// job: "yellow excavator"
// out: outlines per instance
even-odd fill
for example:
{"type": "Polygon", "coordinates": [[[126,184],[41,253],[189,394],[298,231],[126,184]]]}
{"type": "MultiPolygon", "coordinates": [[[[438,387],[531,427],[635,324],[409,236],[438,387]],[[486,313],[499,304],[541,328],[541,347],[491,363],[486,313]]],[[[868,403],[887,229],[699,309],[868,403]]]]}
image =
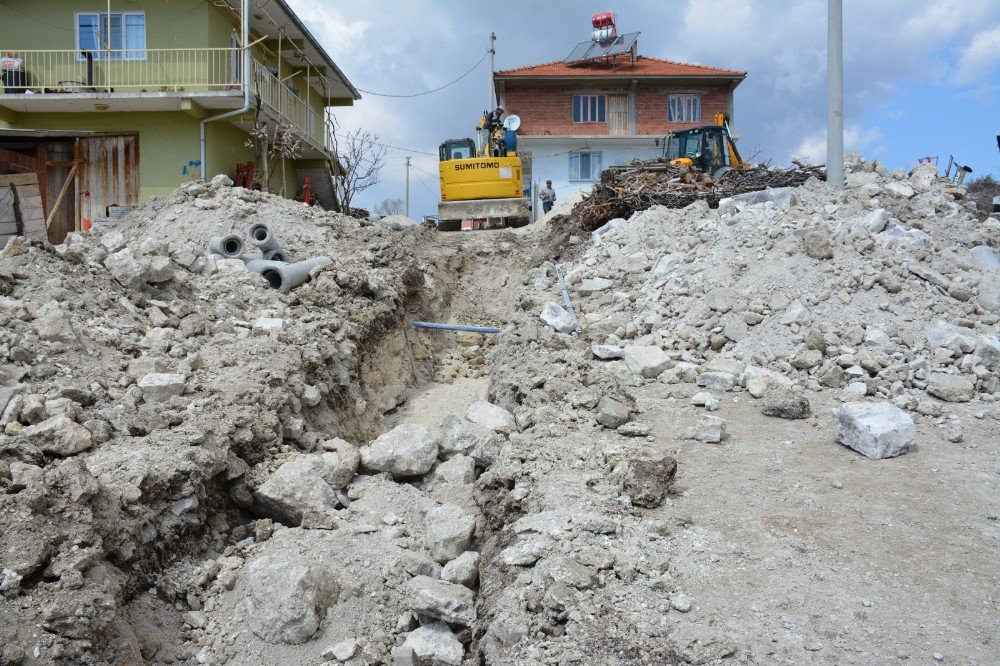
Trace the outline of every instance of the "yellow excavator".
{"type": "Polygon", "coordinates": [[[468,138],[447,140],[439,146],[439,165],[441,200],[438,205],[438,229],[444,231],[460,229],[463,220],[483,220],[486,225],[505,224],[509,226],[518,226],[528,223],[530,216],[530,203],[524,192],[521,161],[517,154],[517,130],[521,123],[516,115],[505,116],[501,107],[491,112],[485,112],[476,128],[478,141],[468,138]]]}
{"type": "Polygon", "coordinates": [[[664,145],[664,156],[672,166],[693,166],[717,180],[732,170],[740,170],[748,168],[747,163],[743,161],[737,149],[729,127],[730,116],[724,112],[714,116],[715,124],[672,132],[666,137],[664,145]]]}

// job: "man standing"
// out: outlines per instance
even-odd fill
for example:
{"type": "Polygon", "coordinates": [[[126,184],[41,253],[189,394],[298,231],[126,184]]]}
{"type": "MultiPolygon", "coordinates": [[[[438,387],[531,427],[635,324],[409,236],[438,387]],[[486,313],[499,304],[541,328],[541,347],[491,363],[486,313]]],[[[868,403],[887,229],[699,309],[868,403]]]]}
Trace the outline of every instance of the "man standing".
{"type": "Polygon", "coordinates": [[[556,199],[556,195],[552,187],[552,180],[546,180],[546,187],[540,191],[540,198],[542,202],[543,212],[545,214],[549,213],[553,206],[556,199]]]}

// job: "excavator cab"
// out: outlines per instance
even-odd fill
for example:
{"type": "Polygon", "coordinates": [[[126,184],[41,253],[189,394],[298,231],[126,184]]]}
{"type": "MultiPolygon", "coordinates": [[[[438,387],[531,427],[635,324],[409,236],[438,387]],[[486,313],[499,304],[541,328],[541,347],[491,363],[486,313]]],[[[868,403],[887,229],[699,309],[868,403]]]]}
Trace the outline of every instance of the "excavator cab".
{"type": "Polygon", "coordinates": [[[693,166],[716,178],[733,169],[747,168],[739,154],[728,128],[728,118],[721,114],[716,118],[717,124],[672,132],[667,138],[664,148],[664,156],[674,166],[693,166]]]}
{"type": "Polygon", "coordinates": [[[441,144],[439,148],[439,161],[443,162],[451,160],[468,159],[476,157],[476,146],[472,139],[468,138],[462,139],[454,139],[448,140],[441,144]]]}

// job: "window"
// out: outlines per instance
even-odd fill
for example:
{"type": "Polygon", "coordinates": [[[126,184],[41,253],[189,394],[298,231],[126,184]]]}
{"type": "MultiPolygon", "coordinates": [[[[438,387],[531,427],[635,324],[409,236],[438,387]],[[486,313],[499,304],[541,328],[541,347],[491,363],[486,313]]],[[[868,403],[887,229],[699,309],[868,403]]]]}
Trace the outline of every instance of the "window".
{"type": "MultiPolygon", "coordinates": [[[[107,50],[111,50],[110,56],[111,60],[145,60],[146,38],[145,14],[141,12],[113,12],[109,14],[102,12],[76,13],[76,39],[78,52],[92,52],[95,60],[106,59],[108,55],[107,50]]],[[[78,54],[78,58],[82,60],[86,57],[78,54]]]]}
{"type": "Polygon", "coordinates": [[[602,172],[602,152],[571,152],[569,158],[569,180],[574,181],[594,181],[599,180],[602,172]]]}
{"type": "Polygon", "coordinates": [[[696,94],[684,94],[680,95],[669,95],[668,100],[668,122],[700,122],[700,95],[696,94]]]}
{"type": "Polygon", "coordinates": [[[602,95],[573,95],[573,123],[605,122],[606,114],[606,96],[602,95]]]}

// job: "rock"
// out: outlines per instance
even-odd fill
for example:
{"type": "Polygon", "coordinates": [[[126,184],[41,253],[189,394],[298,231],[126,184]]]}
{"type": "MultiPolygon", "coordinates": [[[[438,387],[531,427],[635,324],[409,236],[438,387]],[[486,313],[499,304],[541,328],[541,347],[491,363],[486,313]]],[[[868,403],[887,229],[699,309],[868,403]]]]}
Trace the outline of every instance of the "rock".
{"type": "Polygon", "coordinates": [[[702,415],[694,427],[688,429],[685,438],[707,443],[719,443],[724,439],[726,432],[726,423],[724,419],[718,417],[706,415],[702,415]]]}
{"type": "Polygon", "coordinates": [[[821,364],[823,359],[823,354],[819,350],[813,349],[807,349],[799,352],[790,360],[790,364],[796,369],[807,370],[817,366],[821,364]]]}
{"type": "Polygon", "coordinates": [[[973,399],[975,392],[974,384],[962,376],[942,373],[932,373],[928,379],[926,389],[927,393],[947,402],[967,402],[973,399]]]}
{"type": "Polygon", "coordinates": [[[394,651],[394,666],[461,666],[464,656],[464,648],[462,643],[451,631],[446,624],[439,622],[434,622],[425,626],[420,627],[408,634],[405,641],[394,651]]]}
{"type": "Polygon", "coordinates": [[[928,329],[926,334],[927,340],[935,346],[951,348],[956,348],[964,353],[969,353],[974,349],[976,340],[974,331],[951,324],[943,320],[938,320],[932,328],[928,329]]]}
{"type": "Polygon", "coordinates": [[[717,372],[711,371],[699,374],[697,378],[697,385],[712,391],[728,392],[735,386],[736,380],[734,375],[727,372],[717,372]]]}
{"type": "Polygon", "coordinates": [[[174,270],[172,262],[167,256],[157,256],[149,259],[149,266],[147,276],[147,281],[151,283],[160,283],[168,281],[174,276],[174,270]]]}
{"type": "Polygon", "coordinates": [[[809,310],[797,299],[789,304],[782,315],[780,323],[784,325],[797,324],[801,326],[809,325],[811,318],[809,310]]]}
{"type": "Polygon", "coordinates": [[[398,478],[421,476],[429,471],[437,460],[438,445],[428,429],[419,425],[404,423],[381,435],[369,445],[361,448],[361,461],[366,468],[377,471],[387,472],[398,478]]]}
{"type": "Polygon", "coordinates": [[[828,230],[814,230],[806,233],[803,238],[803,243],[806,254],[811,258],[820,259],[830,259],[834,256],[832,244],[830,238],[830,234],[828,230]]]}
{"type": "Polygon", "coordinates": [[[740,382],[754,398],[761,398],[773,386],[779,386],[792,387],[792,381],[783,375],[767,369],[750,365],[740,376],[740,382]]]}
{"type": "Polygon", "coordinates": [[[320,454],[298,454],[280,466],[254,493],[254,499],[259,513],[293,525],[300,525],[308,518],[321,524],[329,521],[329,517],[340,503],[335,489],[326,482],[323,477],[327,470],[320,454]]]}
{"type": "Polygon", "coordinates": [[[938,185],[938,178],[937,174],[938,168],[936,164],[930,163],[921,163],[914,168],[909,176],[908,180],[915,190],[922,192],[930,191],[938,185]]]}
{"type": "Polygon", "coordinates": [[[54,301],[48,301],[36,313],[31,325],[42,340],[66,343],[74,342],[76,337],[69,320],[60,304],[54,301]]]}
{"type": "Polygon", "coordinates": [[[357,639],[346,639],[329,648],[322,653],[323,659],[330,660],[334,659],[340,662],[345,662],[351,659],[354,655],[357,649],[357,639]]]}
{"type": "MultiPolygon", "coordinates": [[[[975,355],[976,363],[980,364],[990,369],[1000,369],[1000,337],[995,336],[979,335],[976,340],[975,355]]],[[[0,400],[1,405],[3,400],[0,400]]]]}
{"type": "Polygon", "coordinates": [[[672,456],[653,459],[631,459],[626,462],[623,477],[623,492],[629,496],[633,505],[649,508],[655,508],[660,505],[674,479],[677,468],[677,462],[672,456]]]}
{"type": "Polygon", "coordinates": [[[208,620],[206,615],[203,611],[197,610],[194,610],[183,613],[182,620],[189,626],[196,629],[202,629],[206,627],[208,620]]]}
{"type": "Polygon", "coordinates": [[[29,440],[43,451],[66,457],[76,454],[91,448],[92,444],[92,435],[87,429],[63,414],[51,417],[35,425],[29,426],[20,431],[20,436],[29,440]]]}
{"type": "Polygon", "coordinates": [[[871,233],[879,233],[884,230],[888,220],[888,216],[886,210],[879,208],[866,215],[862,222],[862,226],[871,233]]]}
{"type": "Polygon", "coordinates": [[[717,287],[706,294],[704,300],[705,304],[712,309],[721,313],[729,312],[734,306],[738,297],[738,293],[734,289],[723,287],[717,287]]]}
{"type": "Polygon", "coordinates": [[[253,320],[253,329],[264,333],[279,332],[284,329],[284,318],[263,317],[253,320]]]}
{"type": "Polygon", "coordinates": [[[599,359],[606,360],[619,359],[623,357],[624,353],[623,347],[612,345],[593,344],[591,349],[594,356],[599,359]]]}
{"type": "Polygon", "coordinates": [[[137,382],[142,392],[143,400],[148,403],[154,403],[165,402],[183,393],[185,386],[185,378],[183,374],[175,373],[149,373],[137,382]]]}
{"type": "Polygon", "coordinates": [[[670,365],[670,358],[663,350],[656,346],[647,346],[633,345],[625,347],[623,357],[627,367],[632,372],[646,378],[656,378],[670,365]]]}
{"type": "Polygon", "coordinates": [[[989,270],[1000,269],[1000,255],[988,246],[982,245],[970,248],[970,257],[973,263],[979,268],[985,270],[989,270]]]}
{"type": "Polygon", "coordinates": [[[123,249],[108,256],[104,261],[104,265],[115,279],[124,287],[130,289],[139,289],[146,283],[147,273],[147,267],[134,258],[131,249],[123,249]]]}
{"type": "Polygon", "coordinates": [[[247,614],[243,620],[254,634],[265,641],[275,644],[283,643],[298,645],[308,641],[318,629],[325,615],[327,607],[336,601],[340,589],[331,571],[325,566],[305,559],[290,552],[285,552],[280,555],[263,555],[251,562],[246,571],[246,593],[244,603],[247,614]]]}
{"type": "Polygon", "coordinates": [[[116,229],[110,229],[103,232],[100,237],[100,242],[108,252],[116,252],[124,247],[127,243],[127,242],[122,232],[116,229]]]}
{"type": "Polygon", "coordinates": [[[898,198],[912,198],[915,194],[915,190],[909,183],[898,181],[893,181],[884,185],[883,189],[898,198]]]}
{"type": "Polygon", "coordinates": [[[683,263],[683,256],[679,254],[669,254],[661,257],[654,266],[653,270],[653,274],[657,277],[661,278],[669,276],[679,265],[683,263]]]}
{"type": "Polygon", "coordinates": [[[447,563],[442,570],[441,575],[441,579],[450,582],[462,585],[470,588],[474,586],[478,576],[478,570],[480,559],[479,553],[472,551],[466,551],[457,558],[447,563]]]}
{"type": "Polygon", "coordinates": [[[517,431],[516,423],[512,414],[506,410],[485,400],[481,400],[471,405],[464,416],[468,421],[481,425],[495,432],[507,434],[517,431]]]}
{"type": "Polygon", "coordinates": [[[576,287],[576,291],[583,296],[587,296],[600,291],[604,291],[611,288],[613,285],[612,281],[602,278],[589,278],[581,281],[576,287]]]}
{"type": "Polygon", "coordinates": [[[442,422],[440,429],[440,453],[445,458],[459,454],[467,454],[483,466],[490,464],[493,455],[500,443],[500,437],[491,430],[479,424],[468,421],[450,413],[442,422]]]}
{"type": "Polygon", "coordinates": [[[546,302],[543,306],[540,315],[541,320],[558,332],[563,333],[569,333],[575,330],[576,324],[571,314],[557,304],[550,302],[546,302]]]}
{"type": "Polygon", "coordinates": [[[718,409],[719,403],[717,399],[710,393],[706,391],[699,392],[692,396],[691,401],[693,405],[700,406],[704,406],[709,411],[714,411],[718,409]]]}
{"type": "Polygon", "coordinates": [[[361,462],[360,452],[358,448],[342,439],[336,438],[324,441],[321,445],[325,452],[320,455],[323,467],[320,475],[327,484],[335,489],[341,489],[347,486],[356,474],[361,462]]]}
{"type": "Polygon", "coordinates": [[[424,576],[415,576],[408,584],[410,604],[410,609],[422,615],[456,625],[471,626],[476,619],[475,604],[472,590],[464,586],[424,576]]]}
{"type": "Polygon", "coordinates": [[[23,395],[20,411],[20,420],[25,423],[32,424],[36,424],[42,422],[49,416],[46,410],[46,400],[44,394],[31,393],[23,395]]]}
{"type": "Polygon", "coordinates": [[[629,406],[619,401],[604,395],[600,400],[597,406],[597,422],[607,428],[611,429],[615,429],[628,422],[630,418],[631,410],[629,406]]]}
{"type": "Polygon", "coordinates": [[[979,286],[978,294],[976,299],[979,305],[986,311],[1000,314],[1000,269],[995,269],[983,273],[979,286]]]}
{"type": "Polygon", "coordinates": [[[916,435],[914,422],[910,415],[890,404],[886,403],[851,402],[833,410],[835,422],[836,440],[870,458],[878,459],[897,456],[907,452],[914,442],[916,435]]]}
{"type": "Polygon", "coordinates": [[[472,484],[475,480],[475,463],[474,459],[466,455],[460,454],[452,457],[446,461],[439,463],[434,470],[433,475],[434,480],[440,482],[458,484],[472,484]]]}
{"type": "Polygon", "coordinates": [[[456,558],[471,547],[476,524],[475,517],[465,512],[461,507],[450,504],[443,504],[428,511],[425,517],[426,534],[425,539],[432,558],[439,563],[444,563],[456,558]]]}
{"type": "Polygon", "coordinates": [[[762,408],[762,413],[767,416],[789,419],[798,419],[807,418],[811,413],[809,400],[800,392],[787,387],[778,387],[773,389],[766,394],[762,408]]]}

